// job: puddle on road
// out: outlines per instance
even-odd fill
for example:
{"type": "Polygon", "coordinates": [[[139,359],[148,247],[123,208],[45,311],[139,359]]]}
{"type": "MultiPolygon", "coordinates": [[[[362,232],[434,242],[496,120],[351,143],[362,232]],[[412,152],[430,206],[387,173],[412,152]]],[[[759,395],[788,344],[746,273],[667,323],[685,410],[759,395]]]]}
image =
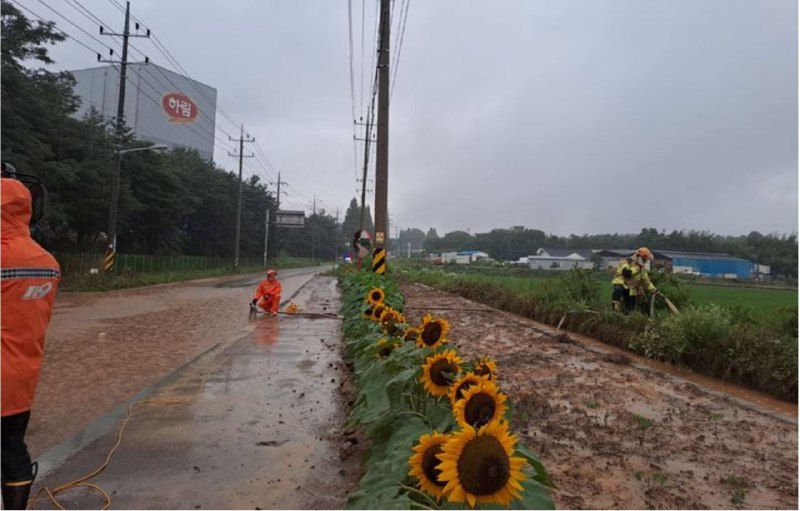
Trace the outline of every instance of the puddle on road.
{"type": "MultiPolygon", "coordinates": [[[[343,416],[340,340],[340,321],[329,319],[312,319],[295,316],[254,319],[241,339],[186,371],[176,383],[154,396],[159,402],[138,408],[109,467],[94,481],[113,496],[115,508],[143,509],[150,508],[208,509],[255,508],[343,508],[359,460],[349,464],[341,461],[343,416]]],[[[78,453],[70,462],[45,478],[50,487],[86,473],[101,463],[114,439],[114,430],[78,453]]],[[[305,310],[313,309],[317,296],[324,295],[331,306],[336,306],[335,281],[331,288],[327,278],[313,278],[294,299],[305,310]]],[[[62,500],[65,505],[86,508],[96,507],[95,497],[76,493],[62,500]]]]}

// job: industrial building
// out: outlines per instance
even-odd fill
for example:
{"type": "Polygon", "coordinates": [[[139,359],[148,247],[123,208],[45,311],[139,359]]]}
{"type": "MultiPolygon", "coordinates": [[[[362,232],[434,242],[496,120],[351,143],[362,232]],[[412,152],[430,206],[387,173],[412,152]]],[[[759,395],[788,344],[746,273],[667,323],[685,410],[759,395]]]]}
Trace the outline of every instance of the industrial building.
{"type": "MultiPolygon", "coordinates": [[[[727,254],[671,251],[652,249],[654,260],[648,265],[655,269],[663,269],[672,273],[692,275],[713,278],[738,279],[768,278],[769,267],[755,264],[749,260],[733,257],[727,254]]],[[[633,253],[635,249],[623,250],[606,250],[595,251],[595,257],[601,259],[601,267],[615,267],[623,259],[633,253]]]]}
{"type": "Polygon", "coordinates": [[[527,257],[528,266],[532,269],[555,270],[588,269],[593,269],[595,265],[593,258],[593,251],[588,249],[571,249],[549,248],[540,248],[535,255],[531,255],[527,257]]]}
{"type": "Polygon", "coordinates": [[[681,273],[713,278],[736,279],[753,279],[757,273],[769,272],[768,267],[755,264],[748,260],[730,256],[726,254],[702,253],[654,250],[655,267],[662,267],[674,273],[681,273]]]}
{"type": "MultiPolygon", "coordinates": [[[[216,89],[151,63],[132,63],[127,65],[124,113],[126,125],[138,138],[167,145],[171,148],[183,147],[196,150],[204,159],[213,160],[215,137],[216,89]]],[[[116,119],[118,106],[120,73],[117,66],[103,66],[81,70],[71,71],[77,82],[73,92],[82,100],[77,115],[82,116],[93,107],[105,117],[116,119]]]]}

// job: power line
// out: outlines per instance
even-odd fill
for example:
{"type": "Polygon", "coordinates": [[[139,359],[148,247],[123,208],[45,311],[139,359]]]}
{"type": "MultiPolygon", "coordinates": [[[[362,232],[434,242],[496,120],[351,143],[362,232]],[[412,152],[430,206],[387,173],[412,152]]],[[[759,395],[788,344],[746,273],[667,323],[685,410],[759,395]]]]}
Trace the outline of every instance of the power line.
{"type": "Polygon", "coordinates": [[[402,7],[401,5],[402,24],[402,28],[400,32],[399,43],[397,46],[396,55],[395,54],[393,75],[391,81],[390,101],[392,96],[396,81],[403,41],[410,0],[405,0],[405,14],[402,14],[402,7]]]}
{"type": "Polygon", "coordinates": [[[79,0],[64,0],[69,4],[94,23],[95,22],[99,24],[106,29],[111,30],[111,26],[103,21],[99,18],[87,8],[81,4],[79,0]]]}
{"type": "Polygon", "coordinates": [[[37,14],[33,11],[15,0],[8,0],[23,9],[35,17],[41,22],[52,25],[55,31],[66,38],[74,41],[82,46],[92,53],[92,54],[97,56],[98,52],[96,49],[89,46],[84,42],[80,40],[60,29],[56,25],[54,21],[45,19],[45,18],[37,14]]]}
{"type": "Polygon", "coordinates": [[[104,46],[113,53],[113,48],[107,45],[102,41],[97,38],[78,25],[69,18],[65,16],[51,6],[47,4],[42,0],[38,0],[40,3],[52,11],[60,17],[69,23],[102,46],[104,46]]]}
{"type": "MultiPolygon", "coordinates": [[[[168,63],[172,65],[176,72],[185,76],[190,80],[190,84],[195,91],[208,102],[215,105],[215,110],[226,120],[234,127],[238,129],[239,123],[232,118],[222,107],[218,105],[216,101],[212,101],[206,94],[195,85],[195,81],[182,65],[178,61],[160,39],[155,34],[150,38],[157,50],[164,56],[168,63]]],[[[149,26],[131,12],[131,17],[142,26],[146,27],[149,26]]],[[[119,3],[114,0],[109,0],[116,8],[124,12],[124,8],[119,3]]],[[[229,137],[232,136],[219,126],[220,131],[229,137]]],[[[141,55],[141,50],[137,50],[141,55]]]]}
{"type": "Polygon", "coordinates": [[[363,112],[364,81],[364,44],[365,28],[366,0],[362,0],[361,25],[361,57],[360,64],[361,62],[360,85],[360,98],[359,107],[360,105],[359,113],[363,112]]]}
{"type": "Polygon", "coordinates": [[[353,58],[353,41],[352,18],[352,0],[348,0],[348,11],[349,53],[350,88],[351,96],[351,104],[352,116],[355,120],[355,106],[354,81],[353,58]]]}

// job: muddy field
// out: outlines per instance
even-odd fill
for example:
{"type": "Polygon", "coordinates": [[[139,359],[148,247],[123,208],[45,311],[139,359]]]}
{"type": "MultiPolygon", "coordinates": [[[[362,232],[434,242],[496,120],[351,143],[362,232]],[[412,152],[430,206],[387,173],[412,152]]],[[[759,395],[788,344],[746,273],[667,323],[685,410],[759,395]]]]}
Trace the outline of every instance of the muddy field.
{"type": "Polygon", "coordinates": [[[685,378],[638,357],[593,341],[417,284],[402,286],[409,323],[418,322],[427,311],[450,320],[452,341],[464,356],[492,355],[498,362],[500,386],[514,402],[513,428],[520,441],[538,453],[559,488],[553,493],[557,508],[588,509],[735,509],[798,509],[797,406],[696,376],[685,378]]]}

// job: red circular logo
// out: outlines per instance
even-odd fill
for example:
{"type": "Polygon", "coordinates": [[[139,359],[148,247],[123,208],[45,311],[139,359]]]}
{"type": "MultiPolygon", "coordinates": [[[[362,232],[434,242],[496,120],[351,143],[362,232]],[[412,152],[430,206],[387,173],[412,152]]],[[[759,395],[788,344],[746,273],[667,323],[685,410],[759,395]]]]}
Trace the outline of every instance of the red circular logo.
{"type": "Polygon", "coordinates": [[[162,95],[162,108],[169,118],[169,123],[179,123],[183,124],[195,122],[199,112],[197,106],[190,97],[180,92],[169,92],[162,95]]]}

